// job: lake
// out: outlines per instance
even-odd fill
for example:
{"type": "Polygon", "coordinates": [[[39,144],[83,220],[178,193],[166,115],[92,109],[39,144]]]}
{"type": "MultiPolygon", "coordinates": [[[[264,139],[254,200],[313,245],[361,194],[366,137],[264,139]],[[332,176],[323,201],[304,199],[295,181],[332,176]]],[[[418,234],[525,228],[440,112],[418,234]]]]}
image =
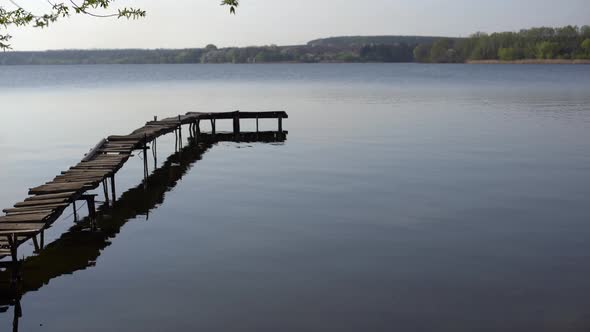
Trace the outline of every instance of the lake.
{"type": "MultiPolygon", "coordinates": [[[[181,156],[174,153],[174,134],[158,140],[157,169],[143,186],[143,158],[138,152],[117,175],[118,207],[106,209],[96,232],[75,224],[68,209],[46,234],[48,248],[38,256],[32,255],[32,244],[23,245],[23,294],[19,306],[4,306],[0,315],[0,330],[11,330],[17,312],[19,331],[583,331],[590,329],[590,66],[495,65],[342,64],[286,65],[149,65],[0,67],[0,207],[7,208],[26,197],[28,188],[42,184],[75,163],[104,136],[131,132],[156,116],[160,118],[191,112],[286,110],[290,117],[282,124],[289,133],[285,143],[223,142],[206,147],[186,144],[181,156]]],[[[261,121],[261,130],[276,130],[276,120],[261,121]]],[[[253,120],[243,120],[242,131],[255,129],[253,120]]],[[[217,124],[220,130],[230,130],[231,121],[217,124]]]]}

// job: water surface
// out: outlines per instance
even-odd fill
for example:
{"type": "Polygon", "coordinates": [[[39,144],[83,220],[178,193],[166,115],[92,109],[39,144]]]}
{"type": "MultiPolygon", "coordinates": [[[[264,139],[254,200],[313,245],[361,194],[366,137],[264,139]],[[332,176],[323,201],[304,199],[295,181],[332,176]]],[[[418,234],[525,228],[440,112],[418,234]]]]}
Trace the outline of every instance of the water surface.
{"type": "MultiPolygon", "coordinates": [[[[234,331],[482,331],[586,331],[590,326],[589,208],[590,204],[590,66],[412,65],[161,65],[0,67],[0,184],[0,207],[8,207],[25,197],[28,188],[49,180],[73,164],[101,138],[111,134],[126,134],[156,115],[160,118],[192,111],[285,110],[291,117],[283,123],[289,134],[286,143],[221,143],[203,148],[188,145],[182,156],[174,155],[174,135],[158,141],[158,168],[146,190],[141,186],[143,161],[136,155],[116,178],[123,205],[105,215],[101,230],[94,234],[75,227],[67,212],[47,234],[55,248],[29,260],[32,269],[22,276],[32,287],[21,299],[20,331],[151,331],[174,330],[234,331]]],[[[12,328],[14,306],[0,314],[0,330],[12,328]]],[[[276,130],[276,121],[261,121],[261,129],[276,130]]],[[[242,130],[254,129],[254,121],[245,121],[242,130]]],[[[218,125],[218,129],[230,129],[231,122],[218,125]]]]}

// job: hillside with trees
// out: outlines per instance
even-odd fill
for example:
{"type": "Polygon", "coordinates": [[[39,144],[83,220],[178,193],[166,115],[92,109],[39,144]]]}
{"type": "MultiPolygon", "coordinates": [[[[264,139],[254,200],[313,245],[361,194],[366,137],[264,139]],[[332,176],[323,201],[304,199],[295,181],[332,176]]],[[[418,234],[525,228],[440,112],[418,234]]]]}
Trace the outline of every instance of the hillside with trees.
{"type": "Polygon", "coordinates": [[[460,63],[472,61],[512,61],[529,59],[538,60],[590,60],[590,26],[568,26],[560,28],[541,27],[513,32],[491,33],[477,33],[467,38],[425,37],[409,36],[374,36],[336,37],[314,40],[304,45],[284,46],[263,46],[219,48],[211,44],[204,48],[143,50],[139,49],[99,50],[68,50],[37,52],[0,52],[0,65],[80,64],[162,64],[185,63],[322,63],[411,62],[434,63],[460,63]]]}
{"type": "Polygon", "coordinates": [[[459,63],[467,61],[488,60],[510,61],[530,59],[543,60],[578,60],[590,59],[590,26],[577,27],[572,25],[560,28],[542,27],[522,30],[518,32],[507,32],[487,34],[483,33],[477,33],[465,39],[455,39],[441,38],[431,43],[423,43],[414,48],[414,59],[418,62],[449,63],[459,63]]]}

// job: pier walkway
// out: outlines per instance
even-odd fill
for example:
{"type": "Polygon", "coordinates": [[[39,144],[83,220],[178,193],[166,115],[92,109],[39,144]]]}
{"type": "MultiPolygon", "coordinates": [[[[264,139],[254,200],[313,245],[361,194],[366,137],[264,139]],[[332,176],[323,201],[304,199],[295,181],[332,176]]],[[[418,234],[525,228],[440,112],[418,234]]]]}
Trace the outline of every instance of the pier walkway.
{"type": "Polygon", "coordinates": [[[283,134],[282,119],[289,117],[285,112],[237,112],[203,113],[190,112],[186,114],[160,120],[156,118],[128,135],[121,136],[113,135],[101,140],[79,163],[62,172],[52,180],[29,190],[29,197],[9,208],[2,210],[7,214],[0,217],[0,259],[10,255],[13,263],[18,262],[17,250],[20,245],[32,239],[37,252],[44,246],[44,231],[52,225],[70,205],[75,205],[77,201],[86,201],[88,208],[88,214],[91,219],[96,215],[95,196],[86,192],[96,189],[102,184],[104,188],[105,204],[109,204],[109,181],[113,200],[115,196],[115,175],[132,155],[134,150],[143,150],[145,176],[147,177],[147,165],[146,150],[157,148],[157,138],[168,133],[175,132],[179,150],[182,140],[182,125],[189,125],[189,136],[196,137],[200,136],[200,121],[207,121],[211,122],[211,135],[216,135],[216,120],[233,119],[233,132],[218,135],[233,135],[238,141],[240,136],[240,119],[256,119],[256,132],[259,128],[258,119],[278,119],[278,134],[283,134]]]}

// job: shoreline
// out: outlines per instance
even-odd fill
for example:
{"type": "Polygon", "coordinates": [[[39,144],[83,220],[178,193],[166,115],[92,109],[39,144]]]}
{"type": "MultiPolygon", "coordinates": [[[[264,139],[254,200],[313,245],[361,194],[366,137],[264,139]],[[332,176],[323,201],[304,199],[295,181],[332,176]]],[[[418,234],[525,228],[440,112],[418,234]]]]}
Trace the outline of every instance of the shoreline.
{"type": "Polygon", "coordinates": [[[524,59],[520,60],[505,61],[499,60],[469,60],[464,63],[469,64],[556,64],[563,65],[586,64],[590,64],[590,60],[582,59],[571,60],[563,59],[524,59]]]}

